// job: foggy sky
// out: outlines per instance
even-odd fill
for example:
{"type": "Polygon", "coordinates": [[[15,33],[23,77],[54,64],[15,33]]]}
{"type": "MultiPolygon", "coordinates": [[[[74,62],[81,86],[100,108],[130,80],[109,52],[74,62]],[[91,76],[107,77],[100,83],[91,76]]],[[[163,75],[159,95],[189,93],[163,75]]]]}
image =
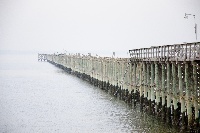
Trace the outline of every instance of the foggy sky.
{"type": "Polygon", "coordinates": [[[200,0],[150,0],[99,0],[0,0],[0,50],[35,51],[55,51],[62,52],[65,50],[69,52],[90,52],[94,53],[119,51],[126,52],[130,49],[139,48],[162,45],[170,45],[179,43],[200,41],[200,0]],[[188,19],[184,19],[185,12],[186,13],[196,14],[196,22],[198,25],[198,40],[195,39],[194,28],[194,19],[191,15],[188,19]]]}

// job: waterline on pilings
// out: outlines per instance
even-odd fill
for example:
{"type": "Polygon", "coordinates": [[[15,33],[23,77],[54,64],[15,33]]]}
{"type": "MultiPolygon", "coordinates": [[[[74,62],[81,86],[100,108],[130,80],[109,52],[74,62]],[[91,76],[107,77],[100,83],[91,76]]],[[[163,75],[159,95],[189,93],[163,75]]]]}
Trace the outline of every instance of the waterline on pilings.
{"type": "MultiPolygon", "coordinates": [[[[181,112],[181,103],[177,101],[177,107],[174,107],[173,103],[174,103],[172,98],[171,101],[172,106],[167,107],[165,103],[167,103],[167,96],[164,97],[166,98],[160,97],[160,102],[153,100],[148,100],[148,91],[146,96],[145,96],[138,91],[139,89],[134,90],[130,91],[128,89],[124,89],[122,85],[119,84],[115,85],[109,82],[99,80],[84,73],[81,73],[77,71],[73,71],[72,69],[56,63],[52,61],[48,60],[48,62],[53,64],[69,73],[78,77],[103,90],[111,95],[116,98],[125,102],[130,106],[134,108],[139,106],[140,107],[140,111],[146,114],[146,115],[150,115],[155,117],[160,121],[164,123],[168,123],[169,126],[179,129],[179,125],[180,126],[182,127],[180,131],[181,132],[191,131],[198,132],[199,128],[192,126],[187,126],[188,124],[188,120],[186,111],[185,113],[181,112]],[[165,101],[162,100],[165,99],[165,101]]],[[[195,122],[198,123],[198,117],[195,122]]],[[[146,70],[146,67],[141,68],[146,70]]],[[[157,78],[155,78],[155,80],[160,80],[157,78]]],[[[156,69],[159,69],[157,67],[156,65],[156,69]]],[[[173,68],[172,65],[171,68],[173,68]]],[[[147,72],[145,71],[144,71],[142,72],[147,72]]],[[[172,78],[173,80],[173,75],[172,78]]],[[[156,99],[156,94],[155,97],[156,99]]]]}

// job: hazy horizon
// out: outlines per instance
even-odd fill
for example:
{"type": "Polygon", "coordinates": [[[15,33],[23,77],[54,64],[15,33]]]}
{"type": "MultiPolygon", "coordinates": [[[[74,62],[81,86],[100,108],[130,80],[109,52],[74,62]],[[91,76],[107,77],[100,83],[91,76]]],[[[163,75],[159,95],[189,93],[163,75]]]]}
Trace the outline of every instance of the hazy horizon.
{"type": "Polygon", "coordinates": [[[95,53],[99,54],[104,53],[108,53],[112,56],[112,52],[116,52],[116,55],[122,53],[127,54],[128,50],[138,48],[150,47],[151,46],[180,44],[186,42],[200,42],[199,30],[200,24],[200,0],[179,0],[175,1],[169,0],[136,1],[130,0],[122,1],[124,0],[75,0],[71,1],[61,0],[56,1],[46,0],[0,0],[0,52],[30,52],[36,53],[39,52],[52,52],[87,53],[95,53]],[[194,24],[197,23],[198,38],[196,41],[194,30],[194,24]],[[186,12],[192,14],[186,20],[184,17],[186,12]],[[193,14],[197,16],[194,22],[193,14]]]}

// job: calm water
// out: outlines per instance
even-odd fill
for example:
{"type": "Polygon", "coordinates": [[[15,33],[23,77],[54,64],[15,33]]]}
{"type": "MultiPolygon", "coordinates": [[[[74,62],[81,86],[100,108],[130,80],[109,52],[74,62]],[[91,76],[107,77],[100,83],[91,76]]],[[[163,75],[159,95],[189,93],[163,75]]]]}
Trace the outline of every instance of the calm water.
{"type": "Polygon", "coordinates": [[[149,116],[140,112],[138,108],[134,109],[126,105],[123,101],[119,101],[103,91],[76,77],[68,74],[62,70],[46,62],[37,62],[37,54],[35,55],[0,55],[0,132],[3,133],[59,133],[94,133],[124,133],[136,132],[134,133],[143,132],[175,132],[174,130],[149,116]]]}

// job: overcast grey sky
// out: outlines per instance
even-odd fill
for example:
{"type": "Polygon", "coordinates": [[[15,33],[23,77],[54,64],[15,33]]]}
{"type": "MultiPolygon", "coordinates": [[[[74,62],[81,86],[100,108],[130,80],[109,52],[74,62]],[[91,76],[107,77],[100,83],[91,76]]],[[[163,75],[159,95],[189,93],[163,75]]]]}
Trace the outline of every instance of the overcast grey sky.
{"type": "Polygon", "coordinates": [[[126,52],[130,49],[147,47],[159,45],[169,45],[177,43],[190,42],[196,42],[194,31],[194,18],[190,15],[188,19],[184,19],[185,12],[186,13],[196,14],[196,22],[198,25],[198,42],[200,39],[200,0],[0,0],[0,49],[3,50],[38,51],[57,51],[62,52],[64,49],[70,52],[81,52],[86,51],[96,53],[104,51],[108,52],[117,51],[122,51],[126,52]]]}

